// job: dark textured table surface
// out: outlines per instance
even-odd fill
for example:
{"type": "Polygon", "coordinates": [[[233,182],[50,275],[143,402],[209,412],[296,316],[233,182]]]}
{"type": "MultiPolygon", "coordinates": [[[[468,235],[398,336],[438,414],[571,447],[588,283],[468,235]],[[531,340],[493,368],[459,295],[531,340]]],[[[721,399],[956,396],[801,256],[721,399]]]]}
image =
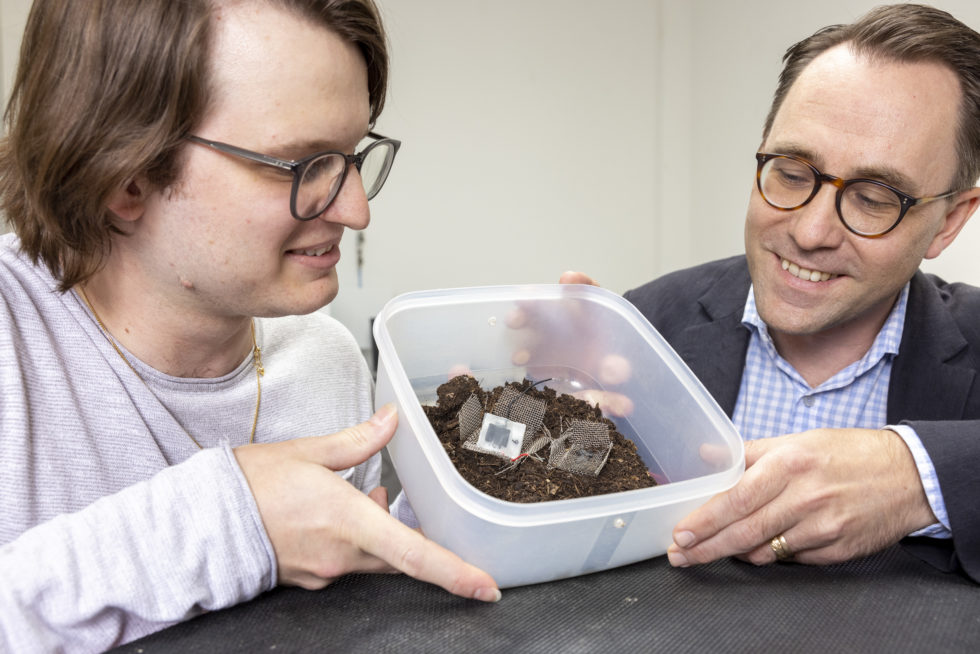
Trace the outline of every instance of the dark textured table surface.
{"type": "Polygon", "coordinates": [[[256,652],[332,651],[349,652],[652,652],[777,652],[980,651],[980,586],[958,575],[941,573],[897,547],[868,558],[834,566],[814,567],[791,564],[756,567],[730,559],[687,570],[671,569],[665,556],[605,572],[548,583],[504,590],[502,602],[492,605],[456,598],[435,587],[399,575],[351,575],[323,590],[277,589],[238,607],[202,616],[119,648],[119,652],[256,652]]]}

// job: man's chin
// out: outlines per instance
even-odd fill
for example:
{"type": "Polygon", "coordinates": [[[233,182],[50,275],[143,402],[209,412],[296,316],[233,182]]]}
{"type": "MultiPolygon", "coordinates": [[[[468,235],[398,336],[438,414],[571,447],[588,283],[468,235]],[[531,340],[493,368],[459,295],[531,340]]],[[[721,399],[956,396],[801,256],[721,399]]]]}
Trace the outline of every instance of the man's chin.
{"type": "Polygon", "coordinates": [[[333,289],[318,293],[312,293],[298,294],[289,299],[285,299],[270,308],[262,317],[278,317],[290,315],[306,315],[322,309],[330,304],[337,297],[338,291],[335,285],[333,289]]]}
{"type": "Polygon", "coordinates": [[[330,305],[338,294],[336,290],[320,299],[311,303],[302,309],[295,311],[295,315],[305,315],[319,310],[330,305]]]}
{"type": "Polygon", "coordinates": [[[757,310],[761,319],[766,325],[771,334],[776,333],[797,336],[802,336],[816,333],[824,329],[823,316],[814,306],[801,307],[788,303],[773,301],[767,298],[761,300],[757,297],[757,310]]]}

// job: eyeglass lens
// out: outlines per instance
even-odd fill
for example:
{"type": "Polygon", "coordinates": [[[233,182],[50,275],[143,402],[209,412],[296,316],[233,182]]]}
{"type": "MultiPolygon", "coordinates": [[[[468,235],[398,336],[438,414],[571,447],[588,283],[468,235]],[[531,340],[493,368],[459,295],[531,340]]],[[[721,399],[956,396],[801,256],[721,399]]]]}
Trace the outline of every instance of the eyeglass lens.
{"type": "MultiPolygon", "coordinates": [[[[331,153],[322,156],[308,163],[304,169],[298,183],[295,201],[297,214],[304,218],[312,218],[322,213],[338,194],[347,175],[348,161],[343,155],[331,153]]],[[[361,181],[368,201],[377,195],[384,183],[390,170],[395,151],[394,145],[386,141],[378,141],[367,148],[362,154],[362,162],[359,169],[361,181]]]]}
{"type": "Polygon", "coordinates": [[[362,161],[359,171],[366,195],[369,200],[374,198],[380,190],[387,178],[393,162],[395,150],[392,144],[385,142],[379,142],[364,152],[362,161]]]}
{"type": "MultiPolygon", "coordinates": [[[[838,207],[840,216],[851,229],[861,234],[874,235],[888,231],[902,215],[902,203],[900,197],[888,188],[871,182],[851,182],[844,187],[838,207]]],[[[778,208],[793,209],[801,207],[817,192],[820,181],[810,167],[799,161],[783,157],[774,157],[765,163],[760,172],[760,191],[767,202],[778,208]]]]}

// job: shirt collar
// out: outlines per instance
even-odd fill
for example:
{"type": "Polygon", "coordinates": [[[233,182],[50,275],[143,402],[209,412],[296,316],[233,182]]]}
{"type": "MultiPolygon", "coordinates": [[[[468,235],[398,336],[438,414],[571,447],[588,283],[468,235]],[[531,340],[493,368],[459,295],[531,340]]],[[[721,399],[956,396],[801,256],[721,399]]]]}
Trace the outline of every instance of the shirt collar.
{"type": "MultiPolygon", "coordinates": [[[[869,350],[863,359],[867,361],[876,361],[886,355],[897,355],[903,332],[910,286],[910,282],[907,282],[900,293],[899,297],[869,350]]],[[[772,342],[766,325],[759,315],[754,298],[754,285],[750,285],[743,313],[742,324],[752,331],[756,331],[766,344],[771,346],[772,342]]]]}

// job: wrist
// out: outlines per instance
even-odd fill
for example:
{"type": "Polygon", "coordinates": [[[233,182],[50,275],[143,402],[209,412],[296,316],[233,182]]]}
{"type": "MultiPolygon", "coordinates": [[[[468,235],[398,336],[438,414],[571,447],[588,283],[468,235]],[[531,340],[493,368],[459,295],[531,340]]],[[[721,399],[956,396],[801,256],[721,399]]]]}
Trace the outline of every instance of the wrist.
{"type": "Polygon", "coordinates": [[[932,508],[923,481],[918,461],[904,434],[890,426],[878,430],[887,445],[895,481],[894,485],[900,498],[901,513],[904,517],[905,534],[910,534],[938,523],[938,519],[932,508]]]}

